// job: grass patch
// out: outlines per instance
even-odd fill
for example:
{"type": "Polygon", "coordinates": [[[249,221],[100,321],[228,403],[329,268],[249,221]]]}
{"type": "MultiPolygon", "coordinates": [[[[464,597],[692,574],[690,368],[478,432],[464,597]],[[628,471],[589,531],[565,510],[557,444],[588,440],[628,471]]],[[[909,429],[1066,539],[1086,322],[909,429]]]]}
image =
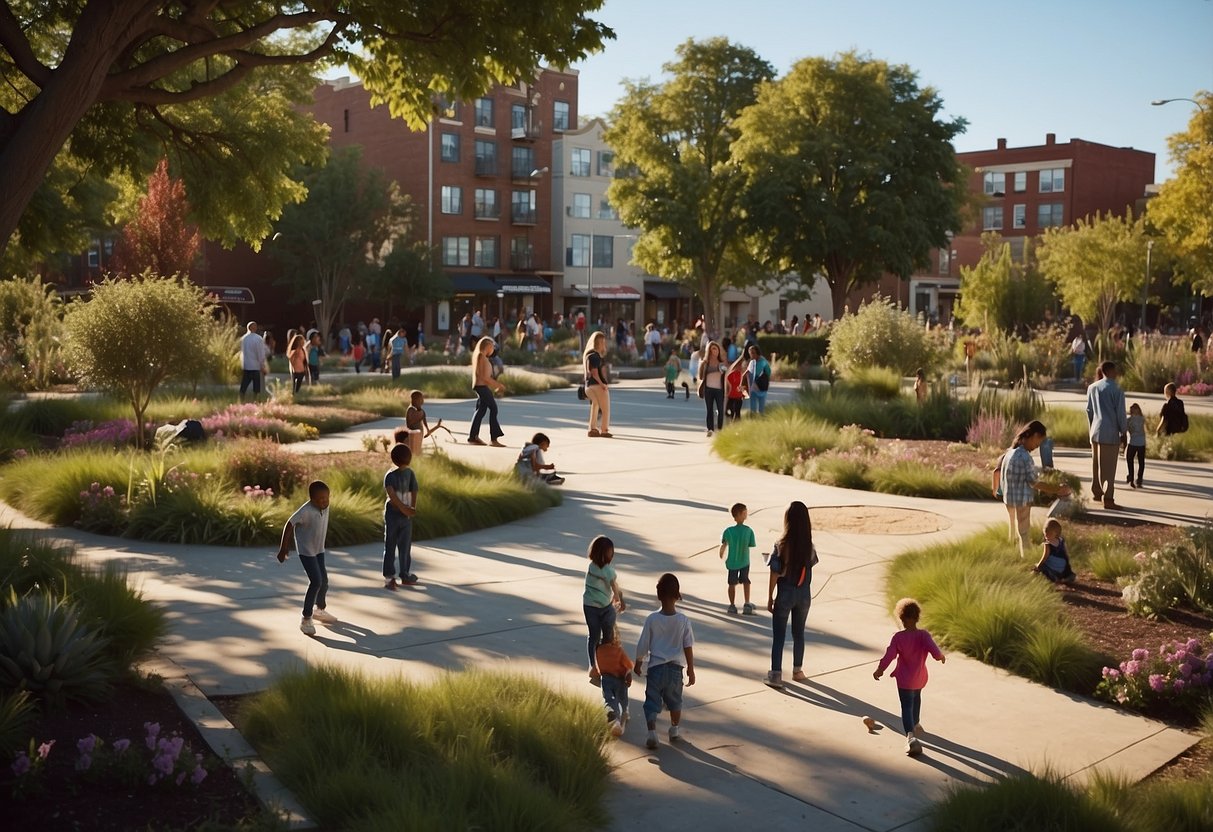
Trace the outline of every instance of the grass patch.
{"type": "Polygon", "coordinates": [[[905,595],[915,597],[924,604],[924,624],[942,643],[992,665],[1002,667],[1042,683],[1088,694],[1098,679],[1102,665],[1101,657],[1084,643],[1081,633],[1066,621],[1062,602],[1051,584],[1028,571],[1030,564],[1018,556],[1002,528],[993,528],[960,541],[909,551],[893,559],[885,584],[890,603],[905,595]]]}
{"type": "Polygon", "coordinates": [[[425,685],[401,677],[373,679],[328,666],[287,674],[247,706],[242,716],[246,735],[323,826],[351,830],[391,830],[401,828],[402,818],[412,830],[488,829],[579,830],[603,825],[607,819],[603,804],[609,769],[603,750],[608,737],[600,705],[553,691],[545,682],[524,675],[469,672],[447,674],[425,685]]]}
{"type": "Polygon", "coordinates": [[[835,389],[853,396],[887,401],[901,396],[902,377],[896,370],[884,367],[871,366],[869,367],[855,367],[848,370],[845,376],[836,383],[835,389]]]}
{"type": "MultiPolygon", "coordinates": [[[[1146,421],[1148,430],[1147,457],[1153,459],[1164,459],[1180,461],[1204,461],[1213,460],[1213,417],[1200,414],[1189,414],[1189,432],[1159,439],[1153,436],[1153,428],[1157,424],[1158,414],[1154,411],[1147,413],[1146,421]]],[[[1056,445],[1079,448],[1089,448],[1089,426],[1084,409],[1058,407],[1047,409],[1043,419],[1056,445]]]]}
{"type": "Polygon", "coordinates": [[[914,462],[901,461],[888,465],[873,465],[870,470],[871,490],[882,493],[940,499],[984,499],[990,497],[989,476],[975,469],[963,469],[952,472],[944,472],[914,462]]]}
{"type": "Polygon", "coordinates": [[[778,473],[791,473],[797,449],[821,452],[833,448],[837,440],[837,428],[826,421],[810,415],[798,407],[771,407],[762,419],[744,419],[725,428],[714,440],[714,449],[725,461],[778,473]]]}

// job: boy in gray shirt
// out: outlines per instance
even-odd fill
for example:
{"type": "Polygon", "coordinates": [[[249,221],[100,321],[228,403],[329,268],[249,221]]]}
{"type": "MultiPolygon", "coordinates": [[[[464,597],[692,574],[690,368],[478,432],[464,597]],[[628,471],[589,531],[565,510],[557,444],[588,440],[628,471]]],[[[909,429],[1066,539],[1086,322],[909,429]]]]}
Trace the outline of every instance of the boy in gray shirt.
{"type": "Polygon", "coordinates": [[[325,562],[325,546],[329,516],[330,489],[324,482],[317,480],[309,484],[309,500],[296,511],[285,524],[279,549],[276,555],[279,562],[285,562],[293,541],[309,580],[309,584],[304,599],[300,631],[311,637],[316,633],[313,618],[326,624],[335,623],[338,619],[326,611],[326,598],[328,583],[325,562]]]}

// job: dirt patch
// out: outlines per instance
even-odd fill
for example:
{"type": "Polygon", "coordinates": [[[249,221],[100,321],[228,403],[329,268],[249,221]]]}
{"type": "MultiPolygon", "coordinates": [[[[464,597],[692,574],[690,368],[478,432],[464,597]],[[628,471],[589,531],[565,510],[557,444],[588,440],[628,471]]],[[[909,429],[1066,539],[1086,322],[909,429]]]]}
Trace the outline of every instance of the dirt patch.
{"type": "Polygon", "coordinates": [[[948,528],[951,524],[949,520],[935,513],[919,510],[888,507],[858,506],[815,507],[810,511],[814,530],[877,535],[907,535],[932,533],[948,528]]]}

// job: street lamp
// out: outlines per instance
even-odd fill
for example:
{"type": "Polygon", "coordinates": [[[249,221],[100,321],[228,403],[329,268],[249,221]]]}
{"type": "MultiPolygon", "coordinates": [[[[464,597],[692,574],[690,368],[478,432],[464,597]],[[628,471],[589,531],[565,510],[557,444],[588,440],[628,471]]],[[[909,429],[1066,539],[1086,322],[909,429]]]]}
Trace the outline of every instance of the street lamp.
{"type": "Polygon", "coordinates": [[[1141,332],[1141,337],[1144,338],[1146,327],[1146,322],[1148,298],[1148,293],[1151,275],[1151,256],[1154,240],[1147,240],[1147,249],[1145,279],[1143,289],[1143,293],[1140,328],[1141,332]]]}
{"type": "Polygon", "coordinates": [[[1194,104],[1203,112],[1201,113],[1207,112],[1205,105],[1195,99],[1182,97],[1176,97],[1178,98],[1158,99],[1151,101],[1151,106],[1161,106],[1178,101],[1186,101],[1194,104]]]}

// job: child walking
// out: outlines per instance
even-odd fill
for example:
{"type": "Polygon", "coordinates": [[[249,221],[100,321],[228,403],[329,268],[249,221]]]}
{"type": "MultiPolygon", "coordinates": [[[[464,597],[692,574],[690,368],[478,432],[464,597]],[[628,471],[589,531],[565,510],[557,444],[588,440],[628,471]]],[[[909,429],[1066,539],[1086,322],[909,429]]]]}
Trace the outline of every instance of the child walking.
{"type": "Polygon", "coordinates": [[[411,570],[412,517],[416,515],[418,488],[418,481],[410,466],[413,454],[407,445],[395,444],[391,450],[391,460],[395,466],[386,473],[383,481],[386,498],[384,509],[384,541],[383,574],[386,590],[397,591],[399,586],[416,584],[418,580],[411,570]],[[397,558],[400,566],[397,572],[397,558]]]}
{"type": "Polygon", "coordinates": [[[1042,556],[1039,562],[1033,567],[1032,571],[1041,574],[1051,582],[1065,587],[1072,586],[1077,578],[1072,570],[1065,542],[1061,536],[1062,530],[1060,522],[1054,518],[1047,521],[1044,530],[1045,537],[1042,556]]]}
{"type": "Polygon", "coordinates": [[[628,710],[629,701],[628,689],[632,683],[633,662],[627,655],[622,646],[619,630],[616,623],[604,636],[604,641],[596,649],[596,661],[601,674],[601,688],[607,711],[607,718],[612,736],[618,737],[623,734],[629,717],[628,710]]]}
{"type": "Polygon", "coordinates": [[[895,613],[904,628],[893,635],[889,646],[873,674],[874,679],[879,680],[893,659],[897,657],[897,665],[891,675],[897,680],[903,726],[907,738],[906,751],[907,756],[918,756],[922,750],[920,740],[923,733],[920,721],[921,692],[928,679],[926,660],[928,654],[942,663],[946,662],[946,658],[929,633],[917,627],[922,608],[913,598],[903,598],[896,604],[895,613]]]}
{"type": "Polygon", "coordinates": [[[1130,405],[1127,421],[1127,441],[1125,454],[1127,475],[1127,483],[1134,488],[1142,488],[1146,447],[1146,426],[1143,412],[1138,402],[1130,405]],[[1137,459],[1137,476],[1133,476],[1133,460],[1137,459]]]}
{"type": "Polygon", "coordinates": [[[300,631],[311,637],[316,633],[314,619],[326,624],[337,622],[337,618],[326,611],[326,599],[328,584],[325,562],[325,547],[329,517],[330,489],[324,482],[317,480],[310,483],[308,490],[309,498],[286,522],[276,557],[280,563],[286,562],[292,541],[310,583],[304,597],[300,631]]]}
{"type": "Polygon", "coordinates": [[[739,355],[730,366],[726,376],[725,384],[726,390],[726,398],[725,417],[731,421],[737,421],[741,419],[742,403],[745,397],[745,389],[743,381],[745,371],[742,366],[745,362],[744,356],[739,355]]]}
{"type": "Polygon", "coordinates": [[[626,608],[623,596],[618,584],[615,569],[610,565],[614,555],[614,547],[611,539],[600,534],[591,541],[587,555],[590,561],[585,580],[583,596],[583,610],[588,629],[587,648],[589,663],[589,681],[595,685],[601,685],[601,671],[597,664],[596,652],[604,637],[616,624],[616,604],[619,612],[623,612],[626,608]]]}
{"type": "Polygon", "coordinates": [[[744,596],[743,615],[754,615],[756,611],[755,607],[751,602],[751,583],[749,575],[750,563],[750,549],[757,545],[753,530],[745,524],[748,514],[748,509],[744,504],[735,503],[730,510],[736,524],[725,529],[722,534],[719,556],[723,559],[728,554],[725,564],[728,574],[728,613],[734,615],[738,612],[735,602],[736,585],[742,584],[744,596]]]}
{"type": "Polygon", "coordinates": [[[680,723],[682,708],[683,679],[682,674],[684,660],[687,674],[686,686],[694,685],[696,679],[693,658],[693,634],[690,620],[676,609],[676,602],[681,600],[679,581],[675,575],[665,572],[657,582],[656,589],[661,608],[649,615],[645,622],[637,645],[635,671],[642,674],[645,658],[649,659],[644,708],[647,729],[646,748],[657,749],[656,719],[664,706],[669,709],[671,723],[668,733],[671,742],[681,737],[680,723]]]}
{"type": "Polygon", "coordinates": [[[422,452],[423,440],[431,435],[443,425],[440,417],[432,428],[428,424],[424,408],[424,394],[419,390],[413,390],[410,395],[410,406],[406,409],[405,418],[405,425],[408,432],[408,444],[415,457],[422,452]]]}

